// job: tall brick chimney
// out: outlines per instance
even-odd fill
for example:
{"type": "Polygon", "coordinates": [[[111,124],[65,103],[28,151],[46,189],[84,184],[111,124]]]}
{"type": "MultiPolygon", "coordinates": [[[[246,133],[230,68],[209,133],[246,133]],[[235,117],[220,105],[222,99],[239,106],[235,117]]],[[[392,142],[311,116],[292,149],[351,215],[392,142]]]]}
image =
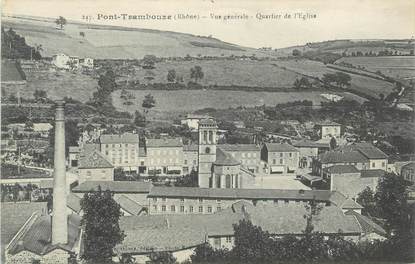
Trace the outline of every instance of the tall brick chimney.
{"type": "Polygon", "coordinates": [[[55,128],[54,163],[54,174],[53,197],[53,205],[52,228],[52,244],[66,244],[68,239],[67,213],[66,204],[67,204],[66,197],[66,177],[65,154],[65,124],[64,109],[65,101],[56,101],[55,128]]]}

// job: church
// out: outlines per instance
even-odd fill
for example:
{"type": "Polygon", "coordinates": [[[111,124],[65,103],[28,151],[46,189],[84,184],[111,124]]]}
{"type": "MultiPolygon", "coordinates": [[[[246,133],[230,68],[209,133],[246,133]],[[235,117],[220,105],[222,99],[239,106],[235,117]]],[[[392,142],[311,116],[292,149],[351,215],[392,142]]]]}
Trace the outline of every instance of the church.
{"type": "Polygon", "coordinates": [[[217,131],[218,127],[216,123],[213,119],[202,119],[199,123],[198,162],[199,166],[198,171],[198,183],[200,188],[252,188],[255,181],[253,172],[243,165],[237,160],[220,145],[217,145],[217,131]]]}

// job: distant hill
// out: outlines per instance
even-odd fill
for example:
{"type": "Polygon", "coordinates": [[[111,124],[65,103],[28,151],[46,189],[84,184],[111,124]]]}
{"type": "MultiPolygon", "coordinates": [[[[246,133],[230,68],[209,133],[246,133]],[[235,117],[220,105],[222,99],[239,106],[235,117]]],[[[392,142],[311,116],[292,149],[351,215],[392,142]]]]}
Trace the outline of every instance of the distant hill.
{"type": "Polygon", "coordinates": [[[65,53],[73,56],[88,57],[104,59],[139,59],[148,54],[152,54],[161,57],[183,57],[188,54],[192,56],[216,56],[245,55],[250,56],[254,54],[261,57],[262,51],[233,44],[224,42],[215,38],[174,32],[135,28],[88,24],[68,21],[68,23],[63,30],[58,29],[53,18],[46,18],[22,16],[2,16],[2,25],[6,30],[11,27],[19,34],[26,38],[26,42],[31,46],[42,45],[43,48],[42,55],[48,57],[58,53],[65,53]]]}
{"type": "Polygon", "coordinates": [[[355,40],[351,39],[346,39],[342,40],[332,40],[319,42],[309,43],[302,45],[278,49],[278,55],[280,56],[292,54],[293,49],[297,49],[302,52],[322,52],[342,54],[345,53],[350,56],[354,52],[361,52],[364,54],[367,52],[377,53],[380,51],[384,51],[386,50],[394,52],[396,51],[402,55],[406,55],[410,53],[410,51],[414,49],[415,41],[414,39],[394,39],[396,40],[388,39],[359,39],[355,40]]]}

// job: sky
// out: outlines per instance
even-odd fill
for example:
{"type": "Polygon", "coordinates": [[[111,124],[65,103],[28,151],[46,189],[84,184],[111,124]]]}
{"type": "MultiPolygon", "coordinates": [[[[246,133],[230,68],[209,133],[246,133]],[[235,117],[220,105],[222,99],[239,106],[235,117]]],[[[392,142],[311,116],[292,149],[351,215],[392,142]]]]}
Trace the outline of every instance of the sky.
{"type": "Polygon", "coordinates": [[[6,14],[25,15],[45,17],[55,17],[62,16],[71,20],[82,21],[82,15],[89,15],[94,19],[89,23],[166,30],[206,36],[211,35],[224,41],[254,48],[265,47],[278,48],[304,44],[310,42],[339,39],[397,39],[410,38],[415,35],[415,0],[409,0],[303,0],[175,0],[59,0],[2,0],[2,13],[6,14]],[[98,14],[108,15],[117,14],[128,14],[132,15],[153,14],[166,15],[191,14],[207,17],[193,20],[97,20],[98,14]],[[268,19],[259,20],[255,18],[257,13],[266,14],[293,14],[299,12],[317,17],[310,19],[268,19]],[[249,19],[230,20],[216,19],[210,19],[210,14],[219,15],[248,15],[249,19]]]}

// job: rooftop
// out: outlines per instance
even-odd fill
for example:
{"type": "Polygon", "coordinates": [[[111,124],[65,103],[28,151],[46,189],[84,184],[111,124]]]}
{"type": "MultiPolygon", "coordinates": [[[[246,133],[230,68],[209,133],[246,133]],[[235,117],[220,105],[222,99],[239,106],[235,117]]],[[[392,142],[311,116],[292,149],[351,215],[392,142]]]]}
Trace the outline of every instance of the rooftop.
{"type": "Polygon", "coordinates": [[[239,151],[260,151],[260,146],[255,144],[219,144],[221,145],[217,145],[217,146],[226,151],[234,152],[239,151]]]}
{"type": "Polygon", "coordinates": [[[359,171],[355,166],[351,165],[332,165],[334,166],[327,167],[322,170],[324,171],[332,174],[336,174],[353,173],[359,173],[359,171]]]}
{"type": "Polygon", "coordinates": [[[71,190],[75,193],[79,193],[88,192],[92,190],[97,191],[100,185],[102,190],[109,190],[116,193],[149,193],[152,187],[152,183],[146,182],[124,181],[86,181],[71,190]]]}
{"type": "Polygon", "coordinates": [[[208,126],[215,126],[216,128],[217,124],[216,121],[212,119],[201,119],[199,122],[199,126],[202,126],[200,125],[205,126],[205,125],[208,126]]]}
{"type": "Polygon", "coordinates": [[[139,204],[128,197],[124,195],[114,196],[115,201],[120,205],[122,209],[132,215],[139,215],[144,208],[144,207],[139,204]]]}
{"type": "Polygon", "coordinates": [[[342,125],[332,121],[321,121],[323,122],[316,123],[316,125],[321,126],[340,126],[342,125]]]}
{"type": "Polygon", "coordinates": [[[352,210],[349,210],[344,214],[354,216],[358,222],[361,227],[362,231],[367,234],[374,233],[375,233],[382,236],[386,236],[387,234],[385,230],[380,226],[374,222],[368,217],[362,215],[352,210]]]}
{"type": "Polygon", "coordinates": [[[233,166],[240,165],[240,162],[238,161],[234,158],[230,154],[225,151],[223,151],[219,146],[216,150],[216,159],[214,163],[215,165],[224,166],[233,166]]]}
{"type": "Polygon", "coordinates": [[[324,163],[355,163],[368,162],[368,159],[358,151],[346,151],[332,150],[334,151],[329,151],[321,154],[318,156],[321,162],[324,163]]]}
{"type": "Polygon", "coordinates": [[[183,145],[182,139],[180,138],[162,138],[160,139],[146,139],[146,147],[149,148],[168,147],[182,147],[183,145]]]}
{"type": "Polygon", "coordinates": [[[51,221],[51,216],[47,215],[39,215],[33,222],[29,228],[23,231],[22,235],[9,249],[9,254],[16,254],[22,251],[29,251],[38,255],[44,255],[53,250],[59,248],[71,252],[79,236],[80,226],[80,222],[81,218],[77,214],[72,214],[68,216],[68,243],[64,245],[59,244],[57,245],[51,245],[52,228],[51,221]]]}
{"type": "Polygon", "coordinates": [[[372,169],[368,170],[361,170],[361,176],[362,178],[377,177],[381,177],[385,175],[386,173],[386,171],[379,169],[372,169]]]}
{"type": "Polygon", "coordinates": [[[315,199],[319,201],[330,201],[331,192],[327,190],[290,190],[268,189],[228,189],[210,188],[188,187],[170,187],[154,186],[147,197],[183,197],[215,199],[217,198],[224,199],[246,199],[250,200],[255,199],[293,199],[304,200],[315,199]]]}
{"type": "Polygon", "coordinates": [[[401,170],[411,169],[414,170],[415,168],[415,162],[411,162],[407,164],[403,166],[402,166],[401,170]]]}
{"type": "Polygon", "coordinates": [[[101,144],[119,144],[123,143],[138,144],[139,142],[139,138],[137,134],[130,133],[127,133],[119,135],[117,134],[105,135],[101,135],[100,140],[101,144]]]}
{"type": "Polygon", "coordinates": [[[295,147],[299,148],[303,147],[316,148],[328,148],[330,147],[329,144],[316,142],[315,141],[305,140],[298,140],[300,141],[295,141],[291,144],[295,147]]]}
{"type": "Polygon", "coordinates": [[[355,143],[342,147],[341,149],[345,151],[358,151],[362,153],[363,155],[369,159],[387,159],[388,157],[386,154],[372,144],[365,142],[361,142],[359,143],[355,143]]]}
{"type": "Polygon", "coordinates": [[[67,207],[68,207],[74,211],[74,212],[78,214],[80,213],[82,208],[81,207],[81,198],[78,196],[72,193],[69,193],[67,196],[67,207]]]}
{"type": "Polygon", "coordinates": [[[270,152],[298,152],[298,150],[294,147],[291,145],[285,143],[279,144],[281,143],[266,143],[265,145],[269,153],[270,152]]]}
{"type": "Polygon", "coordinates": [[[94,150],[92,153],[86,156],[82,156],[79,161],[79,169],[92,168],[113,168],[113,166],[98,150],[94,150]]]}

